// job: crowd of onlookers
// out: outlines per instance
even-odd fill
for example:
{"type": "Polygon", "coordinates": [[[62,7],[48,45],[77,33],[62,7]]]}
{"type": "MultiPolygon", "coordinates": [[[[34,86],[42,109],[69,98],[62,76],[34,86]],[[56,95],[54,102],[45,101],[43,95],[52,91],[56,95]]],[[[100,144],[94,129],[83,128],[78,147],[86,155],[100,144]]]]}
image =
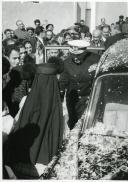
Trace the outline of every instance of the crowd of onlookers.
{"type": "Polygon", "coordinates": [[[44,52],[44,46],[53,45],[68,45],[68,41],[76,39],[84,39],[91,42],[91,45],[98,47],[104,44],[104,43],[109,36],[112,36],[121,33],[128,33],[128,17],[126,17],[124,21],[124,15],[121,15],[118,22],[113,23],[110,25],[107,24],[105,18],[101,18],[101,24],[97,26],[95,30],[91,34],[88,26],[86,26],[84,20],[81,20],[80,22],[73,24],[75,25],[62,30],[57,34],[55,36],[54,30],[54,26],[53,24],[49,24],[44,27],[44,25],[42,26],[40,21],[41,20],[37,19],[34,21],[35,27],[25,27],[24,23],[20,20],[17,20],[16,24],[18,29],[14,30],[8,29],[4,30],[4,34],[3,37],[5,37],[2,42],[3,54],[3,55],[7,56],[8,54],[8,49],[14,45],[19,48],[20,52],[20,63],[22,64],[25,55],[27,54],[31,56],[35,59],[35,61],[37,64],[42,62],[42,60],[44,52]]]}
{"type": "MultiPolygon", "coordinates": [[[[44,50],[45,46],[68,46],[68,41],[80,39],[85,40],[90,42],[89,50],[94,52],[100,54],[111,45],[118,40],[126,37],[128,33],[128,17],[126,17],[124,21],[124,15],[119,16],[119,21],[110,25],[107,24],[105,18],[101,18],[101,24],[97,26],[95,30],[91,34],[88,26],[86,26],[84,20],[81,20],[72,26],[62,30],[57,34],[54,33],[54,24],[49,24],[45,26],[45,27],[41,25],[41,21],[38,19],[34,20],[35,27],[25,27],[23,21],[19,20],[16,21],[17,29],[15,30],[8,29],[4,30],[3,38],[2,43],[2,71],[3,81],[2,85],[3,89],[3,108],[5,111],[4,102],[8,105],[10,113],[14,118],[19,109],[19,104],[23,96],[28,93],[33,81],[36,70],[36,65],[45,62],[44,50]],[[102,51],[100,52],[94,48],[100,47],[102,51]],[[21,70],[20,71],[20,77],[17,71],[21,70]]],[[[52,56],[57,56],[54,51],[52,56]]]]}
{"type": "MultiPolygon", "coordinates": [[[[42,25],[39,19],[34,20],[35,27],[26,27],[21,19],[16,21],[17,29],[15,30],[7,29],[3,31],[2,38],[3,38],[2,43],[2,106],[3,116],[7,116],[9,113],[9,124],[13,119],[12,123],[15,124],[15,120],[19,117],[20,109],[23,107],[21,102],[24,96],[27,96],[30,92],[37,68],[38,65],[46,62],[45,49],[46,46],[69,46],[68,42],[72,40],[85,40],[91,44],[87,47],[88,51],[98,54],[89,60],[93,59],[92,62],[98,55],[98,61],[102,54],[106,49],[117,41],[121,39],[126,38],[128,34],[128,17],[126,17],[124,21],[124,15],[121,15],[118,22],[113,23],[110,25],[107,24],[105,18],[101,18],[101,24],[97,26],[91,34],[89,28],[85,23],[84,20],[80,20],[80,22],[74,23],[74,25],[65,29],[61,30],[58,34],[55,34],[53,24],[42,25]]],[[[60,55],[56,49],[50,52],[51,56],[56,57],[60,55]]],[[[9,134],[11,129],[5,127],[6,133],[9,134]]],[[[77,77],[74,73],[74,79],[77,77]]],[[[79,88],[77,91],[80,92],[79,88]]]]}

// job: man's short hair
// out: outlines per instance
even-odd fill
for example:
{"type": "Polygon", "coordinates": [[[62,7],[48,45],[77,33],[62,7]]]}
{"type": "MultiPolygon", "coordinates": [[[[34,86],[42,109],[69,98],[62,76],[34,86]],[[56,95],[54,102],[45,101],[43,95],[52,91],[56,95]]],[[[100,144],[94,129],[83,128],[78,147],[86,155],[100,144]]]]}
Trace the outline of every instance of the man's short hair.
{"type": "Polygon", "coordinates": [[[68,32],[65,32],[63,35],[63,36],[65,39],[67,35],[71,36],[72,35],[68,32]]]}
{"type": "Polygon", "coordinates": [[[46,26],[46,30],[47,30],[49,26],[55,27],[54,26],[53,24],[49,24],[47,25],[46,26]]]}
{"type": "Polygon", "coordinates": [[[123,19],[125,17],[122,15],[120,15],[119,18],[123,19]]]}
{"type": "Polygon", "coordinates": [[[3,56],[2,59],[2,75],[3,75],[9,72],[10,67],[10,63],[7,57],[3,56]]]}
{"type": "Polygon", "coordinates": [[[52,30],[47,30],[46,33],[49,32],[51,32],[53,34],[52,30]]]}
{"type": "Polygon", "coordinates": [[[38,26],[35,30],[35,34],[40,35],[40,33],[44,31],[44,28],[42,26],[38,26]]]}
{"type": "Polygon", "coordinates": [[[34,34],[34,28],[32,27],[27,27],[26,30],[29,31],[27,30],[32,30],[34,34]]]}
{"type": "Polygon", "coordinates": [[[6,55],[8,58],[13,50],[17,52],[19,52],[20,51],[18,47],[16,45],[12,45],[14,46],[9,47],[6,53],[6,55]]]}
{"type": "Polygon", "coordinates": [[[5,29],[4,32],[5,35],[9,30],[10,33],[11,29],[5,29]]]}
{"type": "Polygon", "coordinates": [[[31,41],[27,40],[26,39],[23,43],[24,47],[28,42],[29,45],[30,43],[32,47],[32,45],[31,41]]]}
{"type": "Polygon", "coordinates": [[[35,19],[34,22],[34,24],[39,23],[40,23],[40,20],[39,19],[35,19]]]}
{"type": "Polygon", "coordinates": [[[60,43],[56,40],[52,40],[51,43],[51,45],[54,45],[58,46],[59,44],[60,43]]]}
{"type": "Polygon", "coordinates": [[[23,43],[19,43],[17,46],[20,51],[21,48],[25,48],[25,47],[23,43]]]}

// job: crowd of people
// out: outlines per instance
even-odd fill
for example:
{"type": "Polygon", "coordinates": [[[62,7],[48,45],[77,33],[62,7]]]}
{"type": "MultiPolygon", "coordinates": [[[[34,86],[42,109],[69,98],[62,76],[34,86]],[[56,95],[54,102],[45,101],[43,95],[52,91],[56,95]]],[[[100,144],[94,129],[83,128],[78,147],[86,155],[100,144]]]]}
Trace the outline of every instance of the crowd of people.
{"type": "Polygon", "coordinates": [[[72,26],[62,30],[59,34],[55,34],[53,24],[49,24],[44,27],[39,19],[34,20],[35,27],[25,27],[24,22],[20,20],[16,20],[17,30],[5,29],[2,42],[2,100],[3,122],[3,178],[10,178],[8,170],[12,170],[11,174],[16,171],[20,168],[24,169],[30,166],[30,173],[25,176],[25,174],[17,174],[15,175],[22,179],[29,178],[33,179],[39,177],[43,171],[39,172],[40,164],[44,167],[48,165],[48,164],[57,153],[62,144],[65,123],[63,117],[63,111],[62,104],[65,98],[69,118],[67,122],[70,130],[72,130],[77,122],[81,117],[87,105],[97,64],[103,52],[110,46],[119,40],[127,37],[128,33],[128,16],[124,21],[124,16],[121,15],[118,22],[113,23],[110,25],[107,24],[105,18],[101,18],[101,23],[91,34],[88,26],[86,26],[84,20],[81,20],[72,26]],[[62,59],[58,50],[51,50],[49,59],[45,60],[45,46],[70,46],[69,53],[65,59],[62,59]],[[38,174],[34,171],[38,170],[38,174]]]}

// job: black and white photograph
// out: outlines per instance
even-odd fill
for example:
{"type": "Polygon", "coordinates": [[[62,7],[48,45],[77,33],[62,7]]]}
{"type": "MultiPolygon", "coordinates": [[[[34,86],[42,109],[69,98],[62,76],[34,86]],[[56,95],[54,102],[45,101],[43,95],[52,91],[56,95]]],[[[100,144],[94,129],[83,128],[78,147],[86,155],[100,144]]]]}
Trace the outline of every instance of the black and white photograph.
{"type": "Polygon", "coordinates": [[[2,121],[1,134],[2,140],[2,175],[1,180],[103,180],[128,180],[128,1],[111,1],[85,0],[81,1],[77,0],[41,1],[26,1],[28,0],[7,1],[3,0],[1,3],[2,7],[1,47],[2,59],[2,87],[2,121]]]}

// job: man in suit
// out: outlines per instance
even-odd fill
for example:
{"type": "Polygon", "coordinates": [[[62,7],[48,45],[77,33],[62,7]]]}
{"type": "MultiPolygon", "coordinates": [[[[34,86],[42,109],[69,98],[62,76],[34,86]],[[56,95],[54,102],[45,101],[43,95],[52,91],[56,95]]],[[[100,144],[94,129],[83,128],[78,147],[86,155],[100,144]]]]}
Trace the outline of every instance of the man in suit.
{"type": "Polygon", "coordinates": [[[73,40],[75,41],[70,41],[69,43],[72,47],[70,50],[70,54],[68,58],[64,61],[64,71],[60,76],[59,85],[60,83],[60,94],[63,102],[63,99],[66,91],[66,101],[69,117],[68,125],[70,129],[73,129],[78,120],[79,119],[80,119],[87,105],[88,98],[90,94],[95,71],[98,62],[100,57],[96,54],[87,51],[86,47],[90,44],[84,40],[84,44],[82,40],[73,40]]]}
{"type": "Polygon", "coordinates": [[[90,46],[88,48],[90,51],[95,53],[101,55],[105,49],[104,44],[104,42],[102,40],[102,34],[101,30],[97,29],[93,31],[92,35],[92,39],[90,43],[90,46]]]}

